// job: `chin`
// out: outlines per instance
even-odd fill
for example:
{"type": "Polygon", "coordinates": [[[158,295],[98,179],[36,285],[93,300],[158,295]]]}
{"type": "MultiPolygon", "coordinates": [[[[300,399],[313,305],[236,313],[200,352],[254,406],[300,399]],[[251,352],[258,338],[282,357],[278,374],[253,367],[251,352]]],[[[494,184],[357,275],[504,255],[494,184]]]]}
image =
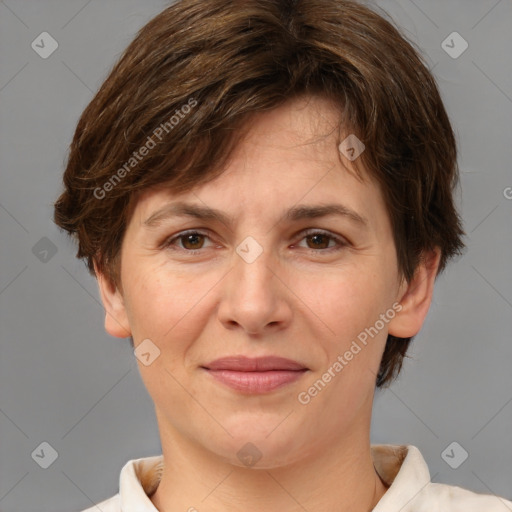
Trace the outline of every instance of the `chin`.
{"type": "Polygon", "coordinates": [[[281,416],[277,421],[274,416],[271,421],[258,421],[251,417],[244,421],[239,420],[236,424],[226,428],[233,437],[224,436],[225,444],[211,449],[233,465],[256,469],[270,469],[287,465],[303,457],[302,445],[307,443],[299,437],[300,432],[294,432],[281,416]]]}

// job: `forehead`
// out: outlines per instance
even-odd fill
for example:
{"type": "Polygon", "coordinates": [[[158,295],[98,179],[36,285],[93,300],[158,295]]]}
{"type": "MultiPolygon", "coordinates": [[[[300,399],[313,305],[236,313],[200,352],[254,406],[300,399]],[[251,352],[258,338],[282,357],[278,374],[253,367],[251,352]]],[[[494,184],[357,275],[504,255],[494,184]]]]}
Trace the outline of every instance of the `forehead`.
{"type": "Polygon", "coordinates": [[[360,213],[361,218],[386,214],[379,187],[359,165],[360,178],[355,169],[354,164],[339,147],[340,141],[344,141],[350,133],[340,122],[340,112],[338,106],[331,101],[318,97],[298,97],[273,110],[254,114],[247,122],[248,132],[234,150],[222,174],[212,181],[198,185],[183,194],[174,194],[171,188],[161,184],[145,191],[139,196],[136,207],[139,221],[147,220],[154,210],[171,201],[190,199],[199,205],[229,211],[234,215],[274,213],[282,216],[285,205],[289,208],[298,204],[343,203],[347,208],[360,213]]]}

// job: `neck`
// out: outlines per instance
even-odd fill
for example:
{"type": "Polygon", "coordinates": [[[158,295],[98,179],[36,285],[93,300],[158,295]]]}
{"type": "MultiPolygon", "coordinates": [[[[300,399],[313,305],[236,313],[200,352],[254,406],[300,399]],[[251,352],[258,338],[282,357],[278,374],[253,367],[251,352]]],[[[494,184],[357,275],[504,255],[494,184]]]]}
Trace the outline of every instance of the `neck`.
{"type": "Polygon", "coordinates": [[[207,509],[213,512],[227,512],[242,510],[246,512],[258,512],[262,510],[288,512],[336,510],[340,512],[368,512],[373,509],[388,488],[375,471],[370,449],[369,430],[355,430],[356,434],[346,436],[327,446],[323,451],[286,465],[266,468],[246,468],[233,465],[216,455],[199,448],[188,439],[166,432],[167,445],[163,445],[165,466],[158,489],[151,497],[151,501],[160,512],[169,512],[173,510],[200,510],[207,509]]]}

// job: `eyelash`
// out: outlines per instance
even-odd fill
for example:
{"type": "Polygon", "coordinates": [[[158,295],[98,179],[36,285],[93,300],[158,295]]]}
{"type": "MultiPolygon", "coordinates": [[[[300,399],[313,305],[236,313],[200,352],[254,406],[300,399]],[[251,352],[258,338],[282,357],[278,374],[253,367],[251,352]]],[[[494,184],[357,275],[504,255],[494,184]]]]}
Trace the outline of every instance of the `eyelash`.
{"type": "MultiPolygon", "coordinates": [[[[302,237],[300,241],[308,237],[316,235],[322,235],[337,243],[337,246],[325,249],[313,249],[307,248],[306,250],[313,253],[327,253],[329,254],[340,250],[348,246],[350,244],[343,239],[329,232],[318,230],[306,230],[301,233],[302,237]]],[[[185,252],[189,255],[195,255],[201,253],[204,248],[200,249],[190,250],[174,246],[174,242],[191,235],[198,235],[209,238],[208,233],[196,230],[189,230],[181,232],[176,235],[166,239],[162,244],[163,248],[185,252]]]]}

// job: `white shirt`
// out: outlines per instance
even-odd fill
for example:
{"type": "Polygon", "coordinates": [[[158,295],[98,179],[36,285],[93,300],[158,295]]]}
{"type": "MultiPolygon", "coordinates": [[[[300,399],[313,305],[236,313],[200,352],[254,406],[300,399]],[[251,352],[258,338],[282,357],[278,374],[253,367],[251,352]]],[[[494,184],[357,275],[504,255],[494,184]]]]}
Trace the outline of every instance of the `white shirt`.
{"type": "MultiPolygon", "coordinates": [[[[428,467],[418,448],[412,445],[371,445],[371,452],[375,468],[382,479],[389,487],[372,512],[512,512],[512,502],[493,495],[480,494],[455,486],[430,482],[430,476],[428,467]]],[[[163,470],[163,455],[131,460],[125,464],[121,471],[119,483],[119,494],[81,512],[159,512],[148,497],[157,489],[163,470]]]]}

